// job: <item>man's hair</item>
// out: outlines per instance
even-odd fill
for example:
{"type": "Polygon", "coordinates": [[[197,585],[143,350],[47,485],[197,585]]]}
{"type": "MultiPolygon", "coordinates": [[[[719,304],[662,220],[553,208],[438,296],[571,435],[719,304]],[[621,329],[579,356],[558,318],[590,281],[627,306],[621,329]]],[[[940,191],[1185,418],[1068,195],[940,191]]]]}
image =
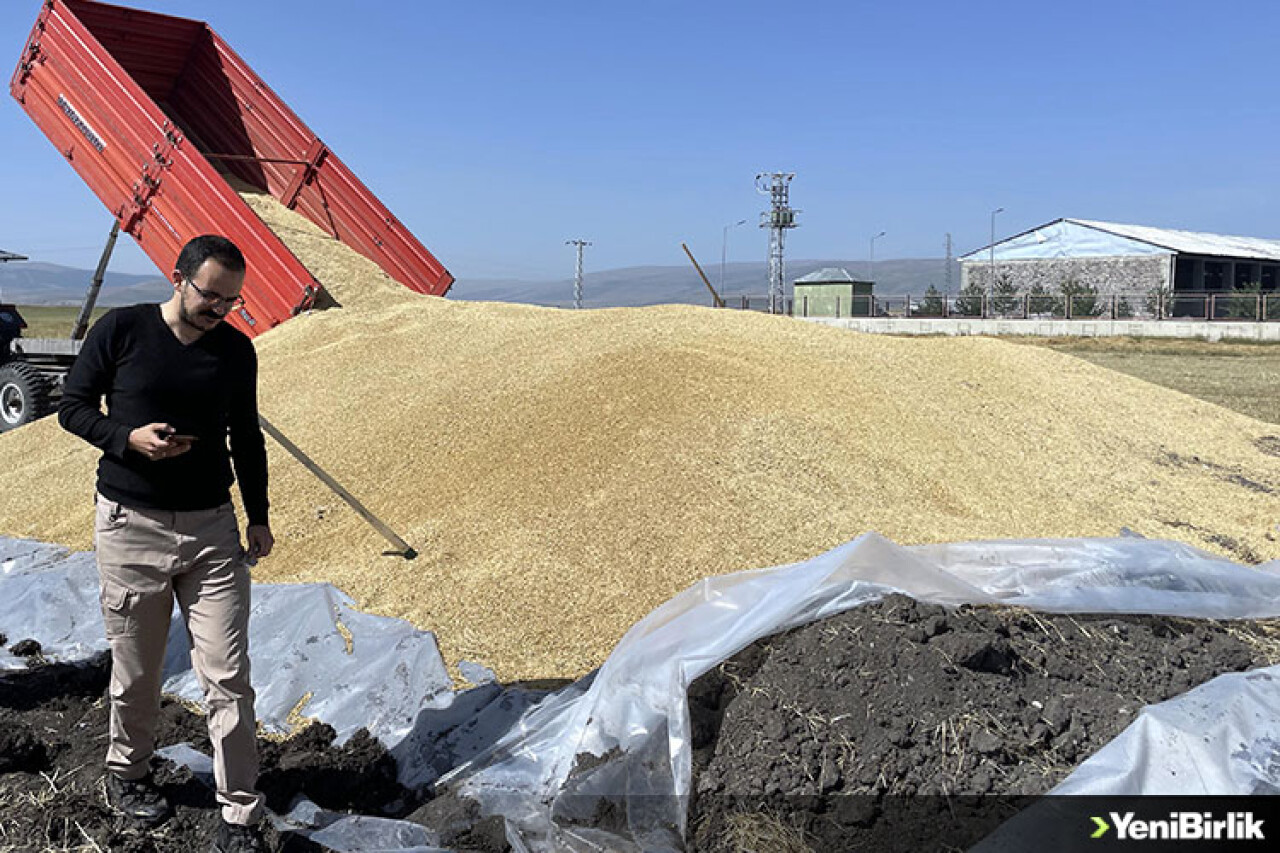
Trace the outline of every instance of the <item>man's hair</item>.
{"type": "Polygon", "coordinates": [[[218,235],[203,235],[190,240],[180,252],[176,265],[177,271],[188,279],[192,279],[205,261],[211,258],[215,260],[230,272],[243,272],[247,266],[242,253],[234,243],[225,237],[218,235]]]}

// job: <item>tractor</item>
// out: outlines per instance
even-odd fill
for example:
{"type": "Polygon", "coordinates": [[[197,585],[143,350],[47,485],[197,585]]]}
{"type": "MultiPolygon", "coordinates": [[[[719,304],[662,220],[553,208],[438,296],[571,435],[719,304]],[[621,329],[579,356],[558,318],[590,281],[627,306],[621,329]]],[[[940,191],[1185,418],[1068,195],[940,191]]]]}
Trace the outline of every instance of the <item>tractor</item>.
{"type": "MultiPolygon", "coordinates": [[[[117,222],[112,229],[74,326],[68,338],[25,338],[21,332],[28,327],[15,304],[0,303],[0,433],[12,430],[52,413],[56,409],[67,373],[80,349],[119,233],[117,222]]],[[[6,253],[3,260],[25,260],[23,256],[6,253]]]]}

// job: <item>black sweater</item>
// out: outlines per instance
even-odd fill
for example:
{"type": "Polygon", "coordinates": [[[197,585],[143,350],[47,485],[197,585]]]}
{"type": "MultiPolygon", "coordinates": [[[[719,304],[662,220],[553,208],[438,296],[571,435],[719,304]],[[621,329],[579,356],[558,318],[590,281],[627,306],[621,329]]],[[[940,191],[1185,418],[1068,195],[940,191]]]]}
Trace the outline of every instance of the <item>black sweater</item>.
{"type": "Polygon", "coordinates": [[[130,507],[181,511],[213,508],[227,502],[237,475],[249,524],[268,524],[267,471],[264,441],[258,421],[256,396],[257,358],[249,338],[222,322],[189,345],[181,343],[164,321],[159,305],[148,304],[111,310],[91,328],[67,378],[59,410],[61,426],[104,451],[98,467],[97,490],[105,497],[130,507]],[[159,421],[172,425],[178,433],[198,436],[189,452],[154,462],[127,447],[131,430],[159,421]],[[106,397],[107,415],[101,413],[101,398],[106,397]]]}

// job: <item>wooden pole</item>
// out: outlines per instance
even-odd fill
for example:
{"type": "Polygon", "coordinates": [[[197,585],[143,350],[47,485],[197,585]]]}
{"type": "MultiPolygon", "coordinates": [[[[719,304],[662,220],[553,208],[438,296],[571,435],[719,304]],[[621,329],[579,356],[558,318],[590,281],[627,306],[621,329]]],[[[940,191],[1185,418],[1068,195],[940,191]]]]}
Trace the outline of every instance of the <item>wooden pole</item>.
{"type": "Polygon", "coordinates": [[[287,438],[264,417],[260,415],[259,421],[263,429],[288,452],[350,506],[367,522],[385,538],[399,549],[397,555],[409,560],[416,558],[418,552],[367,509],[347,490],[287,438]]]}
{"type": "Polygon", "coordinates": [[[693,264],[698,273],[713,296],[714,302],[714,307],[722,308],[726,307],[724,301],[714,288],[698,263],[685,243],[681,243],[682,248],[693,264]]]}

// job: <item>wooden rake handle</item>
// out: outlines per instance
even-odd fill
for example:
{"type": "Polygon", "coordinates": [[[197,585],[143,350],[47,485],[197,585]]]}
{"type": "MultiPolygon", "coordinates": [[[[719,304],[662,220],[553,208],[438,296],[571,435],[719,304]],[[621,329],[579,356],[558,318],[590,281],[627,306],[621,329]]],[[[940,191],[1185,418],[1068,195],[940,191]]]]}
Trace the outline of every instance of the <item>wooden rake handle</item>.
{"type": "Polygon", "coordinates": [[[345,488],[326,472],[265,418],[259,414],[259,422],[264,431],[283,447],[291,455],[342,499],[387,540],[398,549],[395,553],[407,560],[413,560],[418,554],[411,546],[371,512],[345,488]]]}

